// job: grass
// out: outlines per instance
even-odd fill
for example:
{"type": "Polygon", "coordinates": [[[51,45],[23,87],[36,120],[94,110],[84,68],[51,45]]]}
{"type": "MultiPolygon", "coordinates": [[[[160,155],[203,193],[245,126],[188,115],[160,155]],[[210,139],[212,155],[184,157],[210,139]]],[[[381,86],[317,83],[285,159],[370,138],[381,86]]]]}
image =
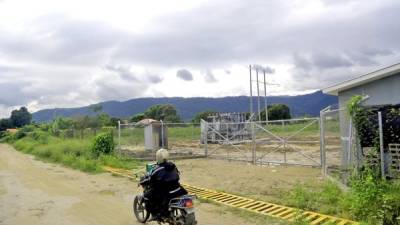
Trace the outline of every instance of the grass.
{"type": "Polygon", "coordinates": [[[338,185],[330,181],[327,181],[323,183],[321,188],[317,190],[311,189],[303,184],[304,185],[297,184],[293,189],[282,195],[283,198],[282,201],[284,205],[290,206],[304,210],[317,211],[321,213],[331,215],[335,215],[340,217],[349,218],[349,216],[346,209],[342,207],[342,201],[345,197],[345,193],[338,187],[338,185]]]}
{"type": "Polygon", "coordinates": [[[102,166],[110,166],[128,169],[136,169],[141,163],[137,160],[120,157],[112,154],[110,155],[101,155],[98,157],[91,153],[91,139],[64,139],[48,136],[45,141],[41,140],[36,140],[33,138],[28,136],[11,143],[18,150],[25,153],[34,155],[36,158],[50,162],[58,163],[71,168],[93,173],[100,172],[102,171],[102,166]]]}

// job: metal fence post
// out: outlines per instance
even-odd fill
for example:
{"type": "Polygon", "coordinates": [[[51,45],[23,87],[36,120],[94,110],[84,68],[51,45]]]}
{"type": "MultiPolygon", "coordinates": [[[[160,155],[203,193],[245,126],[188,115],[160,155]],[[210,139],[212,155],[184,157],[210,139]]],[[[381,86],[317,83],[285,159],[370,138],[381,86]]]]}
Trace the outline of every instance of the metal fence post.
{"type": "Polygon", "coordinates": [[[353,165],[353,157],[352,153],[353,155],[352,149],[353,133],[353,121],[351,117],[350,116],[349,127],[349,134],[348,147],[347,164],[349,165],[353,165]]]}
{"type": "Polygon", "coordinates": [[[382,114],[379,110],[378,114],[379,130],[380,148],[381,167],[381,173],[383,180],[385,177],[385,168],[384,161],[385,163],[384,156],[384,149],[383,132],[382,118],[382,114]]]}
{"type": "Polygon", "coordinates": [[[160,120],[161,124],[161,146],[162,144],[161,148],[164,148],[164,125],[163,120],[160,120]]]}
{"type": "Polygon", "coordinates": [[[205,139],[204,137],[205,145],[205,156],[207,159],[208,155],[208,131],[209,127],[208,126],[208,122],[204,122],[202,123],[206,123],[205,130],[205,139]]]}
{"type": "Polygon", "coordinates": [[[319,126],[320,124],[320,157],[322,174],[325,176],[327,174],[326,167],[326,162],[325,141],[324,124],[324,113],[322,110],[320,113],[319,126]]]}
{"type": "Polygon", "coordinates": [[[251,130],[252,136],[252,160],[253,164],[256,164],[256,147],[255,132],[255,126],[254,121],[251,120],[250,123],[251,121],[251,126],[252,132],[251,130]]]}
{"type": "Polygon", "coordinates": [[[121,155],[121,123],[118,119],[118,145],[119,155],[121,155]]]}

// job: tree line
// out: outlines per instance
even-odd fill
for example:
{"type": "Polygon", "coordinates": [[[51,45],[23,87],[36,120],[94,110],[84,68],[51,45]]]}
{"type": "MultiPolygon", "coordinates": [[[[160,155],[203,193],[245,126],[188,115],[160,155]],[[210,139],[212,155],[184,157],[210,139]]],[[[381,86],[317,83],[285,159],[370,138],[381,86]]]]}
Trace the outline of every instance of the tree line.
{"type": "MultiPolygon", "coordinates": [[[[178,116],[177,110],[175,106],[170,104],[162,104],[158,105],[155,105],[146,110],[145,112],[136,114],[130,118],[130,122],[137,122],[143,119],[148,118],[159,120],[163,120],[164,122],[175,123],[180,123],[184,121],[178,116]]],[[[290,109],[287,105],[283,104],[273,104],[268,107],[268,120],[274,120],[291,119],[290,109]]],[[[201,119],[206,120],[206,118],[219,112],[212,110],[208,110],[199,112],[192,118],[191,123],[200,123],[201,119]]],[[[266,111],[265,109],[260,113],[262,119],[266,118],[266,111]]],[[[247,113],[247,119],[249,119],[251,113],[247,113]]]]}
{"type": "MultiPolygon", "coordinates": [[[[157,120],[162,120],[168,123],[182,123],[184,122],[179,115],[175,106],[171,104],[160,104],[152,106],[143,112],[134,115],[127,119],[123,119],[115,117],[111,117],[102,111],[102,105],[93,105],[91,109],[95,114],[95,116],[79,116],[70,118],[58,117],[53,120],[49,125],[51,130],[58,130],[75,129],[80,130],[88,128],[97,129],[103,127],[116,127],[119,121],[137,122],[146,118],[157,120]]],[[[19,128],[32,123],[32,116],[26,107],[22,107],[19,109],[13,110],[9,118],[3,119],[0,120],[0,132],[10,128],[19,128]]],[[[289,106],[282,104],[273,104],[268,107],[268,116],[270,120],[290,119],[291,118],[289,106]]],[[[207,117],[219,112],[211,110],[207,110],[197,113],[191,120],[192,123],[200,123],[201,119],[207,119],[207,117]]],[[[265,109],[261,113],[261,118],[265,118],[265,109]]],[[[250,113],[247,113],[249,118],[250,113]]]]}

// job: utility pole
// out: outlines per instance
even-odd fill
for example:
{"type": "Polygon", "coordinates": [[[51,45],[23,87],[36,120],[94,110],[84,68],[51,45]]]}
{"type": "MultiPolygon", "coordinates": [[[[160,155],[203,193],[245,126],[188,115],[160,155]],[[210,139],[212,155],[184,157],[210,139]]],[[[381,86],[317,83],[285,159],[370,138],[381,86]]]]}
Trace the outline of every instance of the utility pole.
{"type": "Polygon", "coordinates": [[[255,133],[255,129],[252,114],[253,116],[253,102],[252,85],[252,67],[253,66],[249,65],[250,79],[250,120],[249,118],[251,129],[251,133],[252,143],[251,147],[252,153],[252,161],[254,165],[256,162],[256,150],[255,133]]]}
{"type": "Polygon", "coordinates": [[[253,98],[252,91],[253,93],[252,88],[252,69],[251,65],[249,65],[250,81],[250,119],[253,113],[253,98]]]}
{"type": "Polygon", "coordinates": [[[268,111],[267,96],[267,91],[266,87],[267,89],[266,77],[266,73],[265,69],[263,69],[264,83],[264,101],[265,111],[265,115],[266,125],[268,125],[268,111]]]}
{"type": "Polygon", "coordinates": [[[257,96],[258,112],[258,121],[261,121],[261,116],[260,101],[260,96],[259,81],[259,77],[258,68],[259,70],[258,66],[255,66],[256,70],[257,88],[257,96]]]}

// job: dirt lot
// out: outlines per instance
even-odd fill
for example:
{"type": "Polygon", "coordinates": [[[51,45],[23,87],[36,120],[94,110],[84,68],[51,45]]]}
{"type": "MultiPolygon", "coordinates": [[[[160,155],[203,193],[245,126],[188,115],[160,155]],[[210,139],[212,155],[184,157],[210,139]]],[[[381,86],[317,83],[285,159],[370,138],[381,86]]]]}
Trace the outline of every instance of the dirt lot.
{"type": "MultiPolygon", "coordinates": [[[[139,224],[132,218],[131,205],[134,194],[140,191],[135,183],[123,178],[114,177],[108,174],[91,175],[52,164],[34,160],[31,156],[20,153],[8,146],[0,144],[0,225],[29,225],[33,224],[50,225],[62,225],[66,224],[83,225],[130,225],[139,224]]],[[[231,224],[254,224],[256,223],[245,216],[238,216],[235,212],[223,207],[207,203],[198,203],[197,208],[197,216],[200,224],[214,225],[231,224]]],[[[203,171],[204,175],[208,175],[207,168],[200,169],[202,164],[191,161],[181,162],[184,180],[203,187],[204,181],[196,179],[201,175],[196,176],[196,171],[203,171]]],[[[215,185],[229,191],[228,186],[234,185],[233,190],[238,190],[243,181],[238,182],[233,180],[222,185],[221,182],[212,181],[221,178],[216,177],[220,172],[213,174],[212,171],[219,171],[218,167],[209,168],[211,177],[207,178],[208,186],[215,185]]],[[[256,221],[258,224],[281,224],[265,219],[260,223],[260,220],[256,221]]],[[[269,170],[264,168],[255,169],[259,174],[269,170]]],[[[250,172],[250,168],[245,170],[250,172]]]]}
{"type": "Polygon", "coordinates": [[[299,184],[305,185],[311,188],[317,188],[321,187],[322,177],[319,169],[309,167],[283,166],[254,166],[249,163],[233,162],[229,162],[225,160],[198,159],[192,160],[181,160],[176,162],[182,174],[183,182],[194,185],[247,196],[268,201],[281,202],[281,198],[284,193],[299,184]]]}

